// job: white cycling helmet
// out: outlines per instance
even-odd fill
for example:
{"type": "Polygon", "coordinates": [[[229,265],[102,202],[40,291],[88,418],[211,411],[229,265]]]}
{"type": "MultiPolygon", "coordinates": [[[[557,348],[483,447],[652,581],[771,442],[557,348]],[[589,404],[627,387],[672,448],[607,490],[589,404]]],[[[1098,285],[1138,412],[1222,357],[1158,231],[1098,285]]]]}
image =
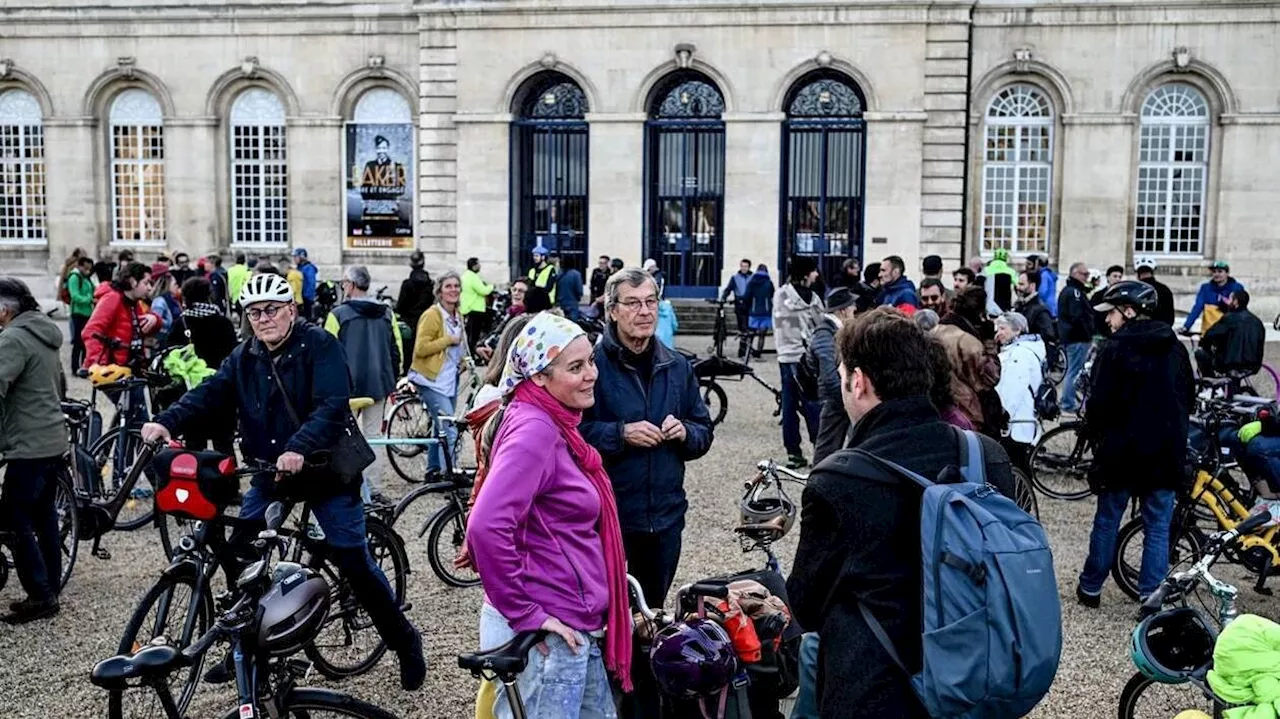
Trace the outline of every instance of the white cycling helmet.
{"type": "Polygon", "coordinates": [[[1148,268],[1153,271],[1157,269],[1158,265],[1155,259],[1148,257],[1137,257],[1134,263],[1135,271],[1141,270],[1143,268],[1148,268]]]}
{"type": "Polygon", "coordinates": [[[239,300],[241,307],[246,308],[255,303],[270,301],[283,302],[292,302],[294,298],[292,290],[285,279],[274,273],[267,273],[254,276],[246,281],[241,290],[239,300]]]}

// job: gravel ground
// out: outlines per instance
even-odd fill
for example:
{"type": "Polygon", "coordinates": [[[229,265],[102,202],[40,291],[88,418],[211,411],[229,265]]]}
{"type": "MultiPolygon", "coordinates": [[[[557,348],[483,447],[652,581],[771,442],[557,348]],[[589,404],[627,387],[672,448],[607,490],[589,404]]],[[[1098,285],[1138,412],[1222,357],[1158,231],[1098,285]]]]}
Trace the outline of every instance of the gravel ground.
{"type": "MultiPolygon", "coordinates": [[[[17,628],[0,625],[0,696],[10,697],[0,714],[9,717],[98,717],[106,715],[105,693],[90,685],[87,676],[95,661],[113,654],[132,608],[164,566],[155,530],[148,528],[134,532],[108,534],[104,543],[114,556],[106,561],[91,557],[83,544],[75,572],[63,598],[63,611],[53,620],[17,628]]],[[[1052,539],[1063,606],[1066,641],[1059,673],[1051,694],[1031,717],[1099,717],[1111,715],[1122,688],[1133,672],[1127,649],[1135,608],[1109,583],[1101,611],[1087,611],[1074,604],[1073,586],[1086,552],[1093,503],[1041,500],[1041,517],[1052,539]]],[[[752,383],[725,383],[730,409],[708,456],[690,465],[687,479],[690,507],[678,584],[719,573],[762,566],[761,556],[741,556],[732,532],[743,481],[750,478],[757,459],[783,456],[779,429],[770,414],[774,403],[765,391],[752,383]]],[[[430,673],[426,688],[412,696],[400,692],[394,659],[386,658],[370,674],[342,683],[340,689],[411,719],[454,719],[471,716],[476,683],[456,666],[455,654],[476,646],[480,591],[445,588],[430,571],[422,545],[410,541],[410,617],[425,637],[430,673]]],[[[220,716],[235,703],[232,689],[203,685],[198,693],[190,716],[220,716]]],[[[1277,617],[1277,602],[1254,594],[1239,569],[1224,566],[1220,577],[1242,586],[1241,609],[1277,617]]],[[[784,566],[789,566],[797,531],[779,547],[784,566]]],[[[4,605],[21,596],[15,580],[0,595],[4,605]]],[[[776,386],[777,365],[759,364],[760,374],[776,386]]],[[[403,494],[409,486],[397,480],[387,479],[389,494],[403,494]]],[[[685,337],[680,344],[703,352],[702,339],[685,337]]],[[[87,395],[86,384],[74,379],[73,394],[87,395]]],[[[1273,344],[1268,355],[1280,353],[1273,344]]]]}

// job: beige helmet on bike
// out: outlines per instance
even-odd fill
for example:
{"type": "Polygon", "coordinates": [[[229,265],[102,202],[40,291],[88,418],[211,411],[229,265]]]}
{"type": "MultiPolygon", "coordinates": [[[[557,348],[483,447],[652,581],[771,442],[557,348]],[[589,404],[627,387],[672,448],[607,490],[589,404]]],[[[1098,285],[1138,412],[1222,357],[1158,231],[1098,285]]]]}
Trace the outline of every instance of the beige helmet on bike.
{"type": "Polygon", "coordinates": [[[292,290],[285,279],[274,273],[267,273],[254,276],[248,279],[242,287],[239,298],[240,307],[247,309],[251,304],[270,301],[281,302],[292,302],[294,298],[292,290]]]}
{"type": "Polygon", "coordinates": [[[771,525],[778,528],[778,538],[786,535],[794,524],[797,512],[796,506],[787,494],[778,480],[767,481],[759,477],[755,481],[748,483],[747,490],[740,502],[741,526],[771,525]]]}

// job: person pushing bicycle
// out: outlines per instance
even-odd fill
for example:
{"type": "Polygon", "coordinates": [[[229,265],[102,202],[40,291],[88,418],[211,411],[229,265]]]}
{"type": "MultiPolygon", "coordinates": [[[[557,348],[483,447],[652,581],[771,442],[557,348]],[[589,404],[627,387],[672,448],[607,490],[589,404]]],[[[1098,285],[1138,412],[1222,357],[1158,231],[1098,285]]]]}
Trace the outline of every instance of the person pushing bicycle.
{"type": "MultiPolygon", "coordinates": [[[[244,457],[273,463],[280,472],[255,476],[241,506],[240,520],[261,521],[270,502],[284,498],[280,479],[302,472],[321,451],[334,447],[348,424],[350,380],[344,351],[336,339],[321,328],[301,320],[287,280],[275,274],[261,274],[246,281],[239,299],[255,335],[234,350],[214,375],[141,428],[144,441],[165,441],[197,426],[204,418],[234,409],[240,425],[241,447],[244,457]]],[[[421,637],[396,603],[386,579],[370,555],[365,532],[364,511],[357,482],[307,488],[308,503],[332,551],[332,557],[385,642],[398,656],[402,688],[411,691],[420,688],[426,676],[421,637]]],[[[227,681],[231,678],[226,661],[206,674],[206,682],[227,681]]],[[[290,481],[307,482],[313,478],[304,476],[290,481]]]]}

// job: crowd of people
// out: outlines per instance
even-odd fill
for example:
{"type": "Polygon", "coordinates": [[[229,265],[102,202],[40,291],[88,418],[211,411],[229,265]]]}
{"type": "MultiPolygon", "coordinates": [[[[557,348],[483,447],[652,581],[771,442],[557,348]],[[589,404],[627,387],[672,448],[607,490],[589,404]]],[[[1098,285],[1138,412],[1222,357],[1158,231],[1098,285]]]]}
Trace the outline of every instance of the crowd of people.
{"type": "MultiPolygon", "coordinates": [[[[649,605],[663,603],[679,568],[687,509],[685,467],[710,451],[715,434],[692,364],[664,336],[665,277],[653,259],[634,267],[602,255],[588,277],[539,246],[528,269],[510,282],[507,310],[493,311],[498,289],[484,278],[479,259],[432,277],[417,251],[393,305],[371,297],[368,268],[350,265],[330,288],[300,247],[286,258],[191,259],[180,251],[146,266],[124,250],[108,265],[74,253],[58,281],[69,310],[73,368],[112,364],[131,366],[171,349],[206,365],[198,381],[150,407],[140,388],[135,418],[146,440],[177,438],[229,452],[237,426],[241,452],[289,474],[312,472],[309,458],[354,434],[375,434],[397,380],[406,376],[431,414],[467,414],[478,441],[479,464],[461,561],[477,569],[486,594],[478,624],[483,647],[497,646],[525,629],[550,632],[519,681],[529,716],[616,717],[611,683],[624,691],[623,716],[658,717],[662,679],[633,644],[626,573],[636,578],[649,605]],[[472,356],[489,363],[471,407],[459,407],[458,383],[472,356]],[[594,317],[603,325],[594,345],[581,322],[594,317]],[[370,397],[376,402],[352,417],[351,397],[370,397]]],[[[823,278],[813,257],[793,256],[776,288],[766,266],[743,259],[721,294],[732,298],[740,332],[773,332],[781,378],[782,442],[791,468],[812,467],[802,503],[800,541],[786,588],[795,620],[809,632],[798,717],[927,716],[908,679],[920,666],[919,487],[889,479],[865,452],[930,478],[964,464],[964,429],[980,434],[985,480],[1007,496],[1040,431],[1037,406],[1048,367],[1065,354],[1062,411],[1084,414],[1093,443],[1097,515],[1076,595],[1084,606],[1098,607],[1124,507],[1136,495],[1147,523],[1140,588],[1152,592],[1168,566],[1168,529],[1195,392],[1191,362],[1173,330],[1172,293],[1154,278],[1156,262],[1139,257],[1134,281],[1118,265],[1103,275],[1072,263],[1063,289],[1045,259],[1031,256],[1017,269],[1000,249],[945,276],[941,257],[925,257],[918,287],[897,255],[865,268],[850,258],[835,277],[823,278]],[[882,642],[898,647],[902,668],[887,660],[882,642]],[[886,640],[864,618],[868,609],[877,616],[886,640]],[[1080,407],[1075,385],[1086,382],[1088,401],[1080,407]]],[[[58,611],[56,521],[50,537],[54,472],[67,444],[59,406],[61,335],[20,280],[0,277],[0,420],[9,464],[3,504],[21,538],[14,556],[27,599],[11,608],[10,622],[32,621],[58,611]]],[[[425,677],[421,636],[395,602],[365,543],[363,505],[386,501],[380,460],[353,476],[330,472],[309,491],[312,510],[370,618],[399,660],[401,684],[415,690],[425,677]]],[[[1182,331],[1199,319],[1205,334],[1196,358],[1203,374],[1257,371],[1264,337],[1245,290],[1216,262],[1182,331]]],[[[286,491],[271,474],[255,477],[239,515],[250,522],[286,491]]],[[[502,714],[507,688],[488,683],[478,701],[502,714]]],[[[230,663],[212,667],[206,680],[228,681],[230,663]]],[[[430,467],[444,466],[437,447],[430,467]]],[[[1270,425],[1255,434],[1280,437],[1270,425]]]]}

